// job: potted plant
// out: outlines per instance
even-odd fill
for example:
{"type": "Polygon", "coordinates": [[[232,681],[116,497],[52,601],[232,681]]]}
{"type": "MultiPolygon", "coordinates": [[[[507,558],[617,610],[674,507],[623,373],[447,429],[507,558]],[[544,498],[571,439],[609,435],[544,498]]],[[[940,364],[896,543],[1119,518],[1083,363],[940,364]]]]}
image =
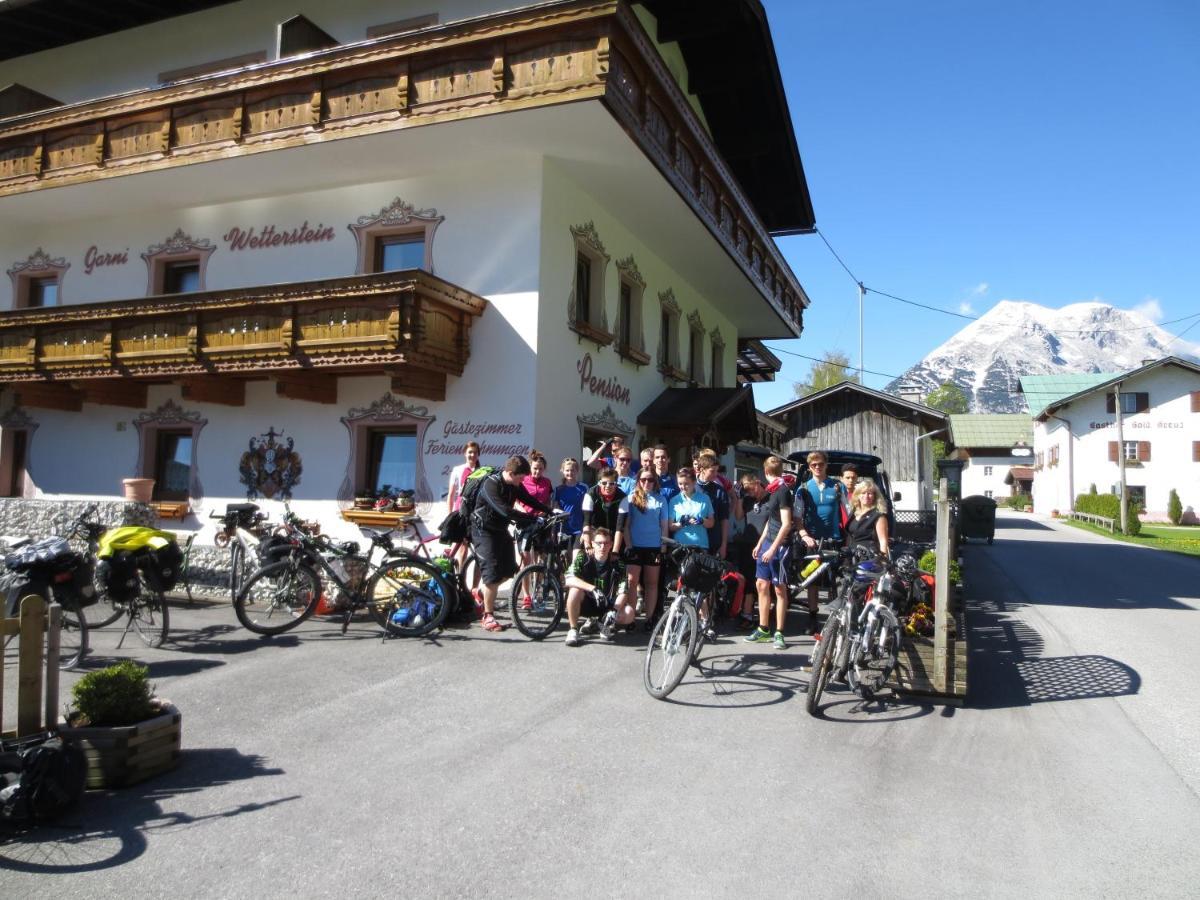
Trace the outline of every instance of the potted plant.
{"type": "Polygon", "coordinates": [[[374,509],[377,498],[376,492],[370,489],[363,489],[357,493],[354,499],[354,508],[361,510],[369,510],[374,509]]]}
{"type": "Polygon", "coordinates": [[[180,758],[181,740],[181,715],[170,701],[153,696],[153,687],[148,679],[148,668],[128,659],[103,669],[87,673],[72,688],[72,709],[58,728],[61,737],[84,750],[88,766],[87,787],[108,788],[133,784],[176,766],[180,758]]]}

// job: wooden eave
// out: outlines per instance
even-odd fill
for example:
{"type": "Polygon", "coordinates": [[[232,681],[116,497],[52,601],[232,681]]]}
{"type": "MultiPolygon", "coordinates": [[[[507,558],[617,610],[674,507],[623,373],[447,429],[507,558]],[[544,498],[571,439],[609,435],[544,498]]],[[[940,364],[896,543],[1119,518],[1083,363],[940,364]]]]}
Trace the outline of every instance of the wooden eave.
{"type": "Polygon", "coordinates": [[[296,390],[294,374],[307,370],[348,374],[389,373],[419,369],[433,376],[461,375],[468,359],[470,326],[488,305],[483,298],[425,272],[410,270],[305,282],[0,312],[0,384],[87,383],[102,379],[176,380],[206,375],[275,376],[291,380],[281,394],[296,390]]]}
{"type": "Polygon", "coordinates": [[[284,59],[135,92],[35,112],[0,121],[0,197],[56,187],[467,118],[593,99],[601,100],[771,306],[790,333],[799,336],[808,299],[756,210],[628,6],[615,0],[564,0],[557,2],[333,48],[296,59],[284,59]]]}

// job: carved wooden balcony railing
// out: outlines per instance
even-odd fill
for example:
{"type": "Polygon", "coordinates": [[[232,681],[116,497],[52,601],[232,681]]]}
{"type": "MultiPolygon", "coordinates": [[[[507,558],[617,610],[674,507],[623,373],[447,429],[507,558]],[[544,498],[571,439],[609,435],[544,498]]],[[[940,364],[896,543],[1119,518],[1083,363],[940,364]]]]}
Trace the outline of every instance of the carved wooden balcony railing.
{"type": "Polygon", "coordinates": [[[37,390],[40,384],[68,385],[79,391],[98,381],[133,378],[148,381],[186,380],[215,375],[294,377],[303,372],[342,373],[387,372],[436,392],[447,375],[461,376],[468,358],[470,323],[485,310],[486,300],[424,272],[406,270],[321,281],[151,297],[133,300],[0,312],[0,383],[37,390]]]}
{"type": "Polygon", "coordinates": [[[331,48],[300,58],[286,59],[113,97],[42,110],[0,121],[0,196],[458,119],[589,99],[601,99],[795,334],[799,335],[807,297],[629,6],[614,0],[564,0],[421,31],[331,48]]]}

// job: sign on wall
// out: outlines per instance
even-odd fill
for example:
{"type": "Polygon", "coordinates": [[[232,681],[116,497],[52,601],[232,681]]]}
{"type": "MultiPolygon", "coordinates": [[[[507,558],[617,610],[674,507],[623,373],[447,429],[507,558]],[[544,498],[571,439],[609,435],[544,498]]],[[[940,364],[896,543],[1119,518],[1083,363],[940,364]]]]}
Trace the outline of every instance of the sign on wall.
{"type": "Polygon", "coordinates": [[[283,432],[275,432],[271,426],[267,433],[249,439],[248,450],[242,454],[239,464],[239,479],[246,488],[246,500],[253,500],[260,496],[270,499],[291,500],[293,487],[299,483],[302,472],[302,460],[294,448],[294,441],[290,436],[282,442],[283,432]]]}

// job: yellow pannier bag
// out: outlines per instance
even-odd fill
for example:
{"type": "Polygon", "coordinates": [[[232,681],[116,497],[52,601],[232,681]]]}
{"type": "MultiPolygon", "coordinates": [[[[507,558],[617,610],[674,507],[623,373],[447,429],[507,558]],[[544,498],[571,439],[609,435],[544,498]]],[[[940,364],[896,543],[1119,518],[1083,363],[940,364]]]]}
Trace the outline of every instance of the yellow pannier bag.
{"type": "Polygon", "coordinates": [[[146,526],[121,526],[105,532],[99,540],[97,555],[98,559],[108,559],[120,551],[136,551],[146,549],[159,550],[170,544],[175,543],[176,539],[172,533],[146,526]]]}

